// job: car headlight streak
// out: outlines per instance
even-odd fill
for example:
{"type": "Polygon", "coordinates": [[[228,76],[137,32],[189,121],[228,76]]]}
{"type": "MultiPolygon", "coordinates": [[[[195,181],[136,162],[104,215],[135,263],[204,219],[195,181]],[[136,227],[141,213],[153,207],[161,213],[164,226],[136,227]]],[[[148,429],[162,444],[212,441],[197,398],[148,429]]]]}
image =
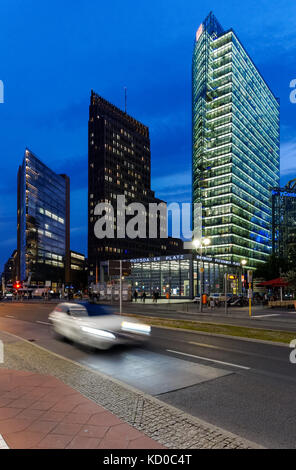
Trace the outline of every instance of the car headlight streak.
{"type": "Polygon", "coordinates": [[[123,321],[121,325],[122,330],[126,331],[130,331],[137,332],[145,334],[150,334],[151,330],[151,327],[148,325],[135,323],[123,321]]]}
{"type": "Polygon", "coordinates": [[[110,339],[114,339],[116,338],[115,335],[107,331],[94,328],[85,326],[83,328],[82,326],[82,331],[98,336],[103,337],[110,339]]]}

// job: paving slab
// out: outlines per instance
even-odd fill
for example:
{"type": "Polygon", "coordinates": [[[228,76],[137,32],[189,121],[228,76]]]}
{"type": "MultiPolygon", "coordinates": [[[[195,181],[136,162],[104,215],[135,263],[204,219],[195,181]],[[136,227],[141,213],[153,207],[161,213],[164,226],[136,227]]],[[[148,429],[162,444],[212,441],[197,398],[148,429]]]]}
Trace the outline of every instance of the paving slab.
{"type": "Polygon", "coordinates": [[[142,448],[149,449],[159,449],[164,447],[160,444],[121,420],[113,414],[55,378],[47,375],[37,374],[24,374],[20,371],[0,368],[0,398],[4,395],[13,399],[9,404],[0,406],[0,449],[59,449],[70,448],[74,449],[115,448],[133,448],[141,443],[142,448]],[[37,391],[42,388],[48,389],[49,385],[53,396],[51,401],[43,402],[47,405],[42,407],[39,398],[39,393],[34,394],[34,387],[37,391]],[[28,400],[15,400],[15,390],[26,392],[29,377],[32,382],[32,398],[28,400]],[[87,406],[88,413],[81,414],[79,406],[87,406]],[[63,415],[54,414],[59,412],[63,415]],[[48,413],[52,411],[52,416],[48,413]]]}

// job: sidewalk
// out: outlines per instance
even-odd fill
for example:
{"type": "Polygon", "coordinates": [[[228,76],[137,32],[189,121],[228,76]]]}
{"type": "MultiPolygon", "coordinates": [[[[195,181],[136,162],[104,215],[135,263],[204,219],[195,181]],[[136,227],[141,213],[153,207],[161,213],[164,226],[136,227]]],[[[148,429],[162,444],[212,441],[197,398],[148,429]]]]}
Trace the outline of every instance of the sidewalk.
{"type": "Polygon", "coordinates": [[[124,449],[160,449],[164,447],[138,430],[127,424],[111,413],[52,376],[6,369],[0,369],[0,449],[5,447],[5,442],[9,448],[18,449],[124,449]],[[4,441],[1,446],[1,434],[4,441]]]}
{"type": "Polygon", "coordinates": [[[68,448],[75,445],[79,448],[83,446],[82,437],[86,446],[114,448],[185,449],[202,449],[223,448],[234,449],[259,448],[257,444],[186,413],[154,397],[103,373],[52,352],[37,344],[0,330],[0,340],[4,345],[4,363],[0,364],[0,448],[4,446],[1,442],[1,433],[9,446],[39,448],[45,445],[54,448],[68,448]]]}

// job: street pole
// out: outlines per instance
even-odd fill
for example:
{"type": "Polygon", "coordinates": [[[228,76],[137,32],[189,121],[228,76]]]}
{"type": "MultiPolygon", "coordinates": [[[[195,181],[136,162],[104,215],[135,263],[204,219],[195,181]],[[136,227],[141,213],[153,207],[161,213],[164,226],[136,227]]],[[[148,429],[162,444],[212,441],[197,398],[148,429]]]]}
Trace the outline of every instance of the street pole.
{"type": "Polygon", "coordinates": [[[224,281],[225,297],[225,314],[227,314],[228,313],[227,308],[227,271],[224,275],[224,281]]]}
{"type": "Polygon", "coordinates": [[[249,282],[249,315],[251,318],[252,314],[252,305],[251,292],[252,284],[253,283],[249,282]]]}
{"type": "Polygon", "coordinates": [[[252,288],[253,272],[250,270],[249,269],[247,273],[248,279],[248,284],[249,288],[248,292],[249,302],[249,317],[253,316],[252,315],[252,288]]]}
{"type": "Polygon", "coordinates": [[[122,313],[122,261],[120,258],[120,316],[122,313]]]}
{"type": "MultiPolygon", "coordinates": [[[[202,308],[203,308],[202,304],[202,300],[203,282],[203,262],[201,258],[201,266],[199,274],[200,274],[200,313],[202,312],[202,308]]],[[[200,255],[202,259],[202,243],[201,241],[200,250],[200,255]]]]}

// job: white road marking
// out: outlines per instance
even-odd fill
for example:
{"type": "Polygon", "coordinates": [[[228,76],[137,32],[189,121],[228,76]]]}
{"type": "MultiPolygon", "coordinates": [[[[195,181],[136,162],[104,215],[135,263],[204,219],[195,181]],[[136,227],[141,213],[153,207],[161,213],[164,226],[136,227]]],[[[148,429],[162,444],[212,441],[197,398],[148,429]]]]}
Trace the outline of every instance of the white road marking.
{"type": "Polygon", "coordinates": [[[204,343],[195,342],[193,341],[189,341],[188,344],[193,344],[193,345],[205,347],[213,349],[222,350],[226,350],[223,348],[221,348],[217,346],[204,343]]]}
{"type": "Polygon", "coordinates": [[[9,315],[5,315],[5,317],[11,318],[15,318],[15,316],[9,315]]]}
{"type": "Polygon", "coordinates": [[[282,314],[268,314],[264,315],[254,315],[250,318],[256,318],[254,319],[259,318],[263,318],[268,317],[279,316],[282,314]]]}
{"type": "Polygon", "coordinates": [[[182,355],[190,357],[199,359],[216,363],[229,366],[235,367],[247,370],[250,370],[250,367],[248,367],[231,363],[221,361],[203,357],[190,354],[172,350],[167,349],[168,352],[172,352],[173,353],[182,355]]]}
{"type": "Polygon", "coordinates": [[[8,445],[6,443],[1,434],[0,435],[0,450],[7,449],[9,449],[8,445]]]}
{"type": "Polygon", "coordinates": [[[41,321],[36,321],[36,323],[38,323],[46,325],[52,325],[50,323],[41,321]]]}

